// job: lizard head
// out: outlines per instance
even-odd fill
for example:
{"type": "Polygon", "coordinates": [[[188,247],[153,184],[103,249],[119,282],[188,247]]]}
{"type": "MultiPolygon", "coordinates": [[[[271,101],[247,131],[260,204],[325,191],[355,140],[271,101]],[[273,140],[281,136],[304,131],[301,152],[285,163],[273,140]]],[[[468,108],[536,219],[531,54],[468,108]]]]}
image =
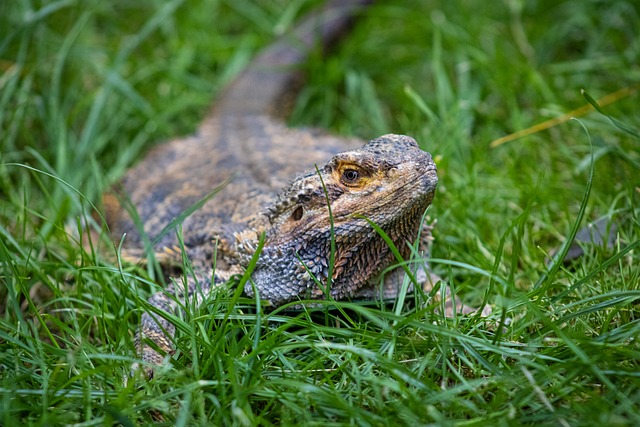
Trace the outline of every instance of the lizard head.
{"type": "MultiPolygon", "coordinates": [[[[329,274],[331,274],[330,292],[333,297],[339,299],[350,297],[396,259],[386,243],[366,219],[380,226],[405,256],[409,254],[407,243],[415,240],[423,213],[432,201],[438,179],[435,165],[430,155],[420,149],[413,138],[400,135],[386,135],[371,141],[359,150],[344,152],[335,156],[326,164],[296,179],[279,195],[276,203],[268,210],[269,225],[264,246],[251,277],[261,297],[277,305],[296,299],[316,299],[324,297],[324,292],[317,284],[316,279],[325,286],[329,274]],[[332,228],[335,244],[333,268],[330,272],[332,228]]],[[[245,290],[249,295],[253,294],[253,287],[249,283],[245,290]]]]}

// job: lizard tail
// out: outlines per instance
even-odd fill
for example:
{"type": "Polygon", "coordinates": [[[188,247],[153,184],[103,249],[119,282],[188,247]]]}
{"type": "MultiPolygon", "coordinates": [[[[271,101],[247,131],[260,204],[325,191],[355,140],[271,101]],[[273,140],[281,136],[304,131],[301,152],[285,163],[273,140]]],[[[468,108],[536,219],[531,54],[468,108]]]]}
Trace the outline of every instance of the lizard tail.
{"type": "Polygon", "coordinates": [[[258,54],[250,64],[223,92],[214,109],[214,115],[269,115],[279,117],[285,116],[298,88],[300,80],[299,66],[303,63],[315,46],[319,45],[328,47],[349,29],[357,12],[372,2],[372,0],[333,0],[301,22],[290,32],[258,54]]]}

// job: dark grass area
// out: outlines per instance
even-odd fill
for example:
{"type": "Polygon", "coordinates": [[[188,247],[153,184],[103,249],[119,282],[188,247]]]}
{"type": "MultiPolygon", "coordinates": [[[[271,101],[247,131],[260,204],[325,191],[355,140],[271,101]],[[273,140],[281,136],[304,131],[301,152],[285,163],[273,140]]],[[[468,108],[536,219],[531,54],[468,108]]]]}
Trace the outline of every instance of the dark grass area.
{"type": "Polygon", "coordinates": [[[639,320],[640,277],[638,203],[640,196],[640,123],[637,112],[640,77],[640,8],[632,1],[377,2],[329,57],[313,56],[305,66],[309,76],[290,119],[292,124],[327,127],[338,133],[368,138],[389,132],[412,134],[437,160],[441,183],[429,215],[437,220],[432,265],[467,301],[492,305],[492,317],[443,319],[427,294],[401,307],[338,303],[336,308],[289,313],[256,309],[255,301],[234,298],[234,289],[217,293],[205,306],[190,310],[178,323],[177,358],[151,382],[121,382],[135,356],[132,336],[153,285],[146,270],[117,260],[107,242],[94,242],[95,250],[84,251],[71,230],[89,217],[101,194],[156,142],[193,131],[222,87],[264,46],[318,2],[187,1],[15,1],[0,3],[0,425],[145,424],[162,417],[167,425],[324,425],[328,423],[370,425],[636,425],[640,423],[639,320]],[[549,255],[581,227],[602,217],[617,227],[612,247],[586,247],[586,255],[568,265],[549,264],[549,255]],[[590,104],[582,91],[605,102],[604,115],[593,111],[495,147],[491,142],[590,104]]]}

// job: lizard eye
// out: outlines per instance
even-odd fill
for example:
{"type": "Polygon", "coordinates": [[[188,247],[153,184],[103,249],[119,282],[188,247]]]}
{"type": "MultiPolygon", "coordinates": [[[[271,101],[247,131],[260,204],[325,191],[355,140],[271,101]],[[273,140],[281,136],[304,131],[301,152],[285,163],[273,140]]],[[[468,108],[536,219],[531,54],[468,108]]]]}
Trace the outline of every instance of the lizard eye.
{"type": "Polygon", "coordinates": [[[293,212],[291,216],[291,219],[295,221],[300,221],[298,220],[302,219],[303,213],[303,208],[300,206],[298,206],[293,212]]]}
{"type": "Polygon", "coordinates": [[[359,172],[357,170],[353,169],[345,169],[342,174],[342,179],[343,183],[348,185],[351,184],[355,184],[360,176],[359,172]]]}

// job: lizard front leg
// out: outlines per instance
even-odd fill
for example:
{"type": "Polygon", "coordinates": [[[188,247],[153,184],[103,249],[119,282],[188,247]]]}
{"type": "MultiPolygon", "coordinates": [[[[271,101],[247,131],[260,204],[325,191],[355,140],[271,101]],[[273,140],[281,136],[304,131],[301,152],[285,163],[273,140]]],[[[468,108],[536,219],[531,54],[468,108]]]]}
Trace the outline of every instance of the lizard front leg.
{"type": "Polygon", "coordinates": [[[132,374],[141,369],[150,380],[153,376],[155,367],[160,366],[163,362],[166,355],[172,355],[175,351],[173,340],[175,333],[175,325],[160,312],[176,315],[184,313],[185,304],[189,303],[200,306],[208,294],[219,285],[227,281],[211,270],[195,275],[187,275],[184,281],[177,279],[163,291],[156,292],[148,299],[148,303],[157,310],[146,311],[141,315],[140,325],[135,338],[135,344],[138,355],[142,363],[135,362],[130,370],[132,374]]]}

